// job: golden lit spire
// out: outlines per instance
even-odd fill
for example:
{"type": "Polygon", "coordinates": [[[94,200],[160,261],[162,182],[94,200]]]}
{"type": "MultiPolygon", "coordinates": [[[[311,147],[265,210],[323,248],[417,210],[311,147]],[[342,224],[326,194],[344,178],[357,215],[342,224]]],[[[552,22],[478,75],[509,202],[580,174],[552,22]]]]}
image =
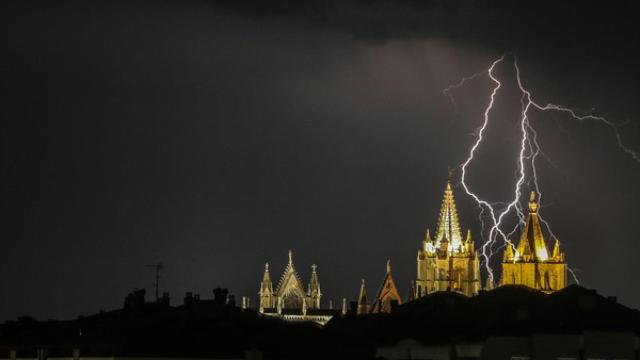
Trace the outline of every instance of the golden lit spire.
{"type": "Polygon", "coordinates": [[[462,244],[462,237],[460,229],[457,211],[451,185],[451,178],[447,182],[442,202],[436,234],[436,247],[439,247],[441,242],[446,238],[449,243],[449,251],[460,251],[462,244]]]}
{"type": "Polygon", "coordinates": [[[526,223],[520,238],[520,241],[517,248],[518,255],[522,256],[522,260],[527,261],[545,261],[549,258],[545,240],[542,232],[539,218],[537,213],[538,205],[536,202],[536,194],[533,190],[531,193],[529,205],[530,212],[526,223]]]}
{"type": "Polygon", "coordinates": [[[513,246],[513,244],[509,241],[507,244],[505,249],[503,261],[505,262],[512,261],[514,257],[513,246]]]}
{"type": "Polygon", "coordinates": [[[386,264],[387,270],[387,274],[391,273],[391,263],[390,259],[388,259],[386,264]]]}
{"type": "Polygon", "coordinates": [[[474,242],[473,242],[470,229],[468,229],[465,242],[465,247],[467,252],[471,252],[470,253],[475,251],[474,244],[474,242]]]}
{"type": "Polygon", "coordinates": [[[529,213],[522,231],[517,248],[513,248],[513,244],[508,240],[504,253],[500,285],[524,285],[548,293],[557,291],[565,287],[567,280],[567,265],[564,261],[564,254],[560,251],[560,242],[556,239],[551,258],[549,254],[547,245],[543,235],[540,222],[544,221],[539,217],[538,211],[540,206],[536,199],[536,192],[531,192],[529,203],[529,213]]]}

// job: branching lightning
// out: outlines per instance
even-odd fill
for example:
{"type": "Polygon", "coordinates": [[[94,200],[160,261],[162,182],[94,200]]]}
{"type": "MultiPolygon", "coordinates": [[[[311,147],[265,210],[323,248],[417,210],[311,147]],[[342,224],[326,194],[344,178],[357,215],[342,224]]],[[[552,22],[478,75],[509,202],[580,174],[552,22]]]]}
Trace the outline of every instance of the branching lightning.
{"type": "MultiPolygon", "coordinates": [[[[509,246],[516,250],[510,239],[526,220],[525,213],[520,202],[522,195],[522,188],[525,183],[531,184],[537,195],[538,201],[541,205],[542,194],[538,181],[536,160],[541,155],[555,167],[550,158],[543,152],[539,142],[539,135],[529,120],[530,111],[555,111],[567,115],[572,119],[580,121],[589,120],[600,122],[610,128],[617,142],[618,147],[632,158],[636,162],[640,163],[640,155],[625,145],[618,130],[619,125],[601,116],[593,115],[579,115],[572,109],[559,105],[550,103],[542,105],[534,101],[531,93],[523,84],[517,58],[512,54],[505,54],[491,63],[486,70],[464,78],[457,83],[443,90],[443,94],[448,97],[455,107],[453,91],[463,86],[468,82],[487,75],[493,84],[488,103],[483,113],[483,122],[475,134],[475,141],[469,151],[467,159],[459,166],[461,170],[461,184],[466,194],[474,200],[480,209],[479,216],[482,226],[481,236],[483,243],[481,250],[484,264],[490,282],[494,279],[490,261],[495,252],[494,244],[499,240],[503,241],[497,249],[509,246]],[[519,117],[520,145],[516,167],[516,176],[512,199],[508,202],[492,203],[482,198],[472,190],[467,179],[469,165],[473,162],[476,151],[482,145],[496,97],[502,87],[502,83],[496,76],[494,71],[497,66],[505,62],[507,55],[512,56],[516,80],[518,88],[521,93],[521,109],[519,117]],[[519,221],[512,230],[506,233],[503,229],[505,218],[514,211],[519,221]],[[485,228],[489,228],[488,236],[484,238],[485,228]],[[489,217],[489,226],[485,226],[484,220],[489,217]],[[526,166],[531,169],[531,173],[527,175],[526,166]]],[[[557,239],[546,220],[539,214],[540,219],[553,239],[557,239]]],[[[576,283],[579,283],[576,274],[572,269],[568,268],[576,283]]]]}

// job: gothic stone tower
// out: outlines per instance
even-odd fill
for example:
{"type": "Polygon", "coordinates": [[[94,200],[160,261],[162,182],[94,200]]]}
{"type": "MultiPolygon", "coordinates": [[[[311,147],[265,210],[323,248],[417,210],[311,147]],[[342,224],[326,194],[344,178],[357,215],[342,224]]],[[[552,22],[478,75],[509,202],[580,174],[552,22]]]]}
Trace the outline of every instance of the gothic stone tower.
{"type": "Polygon", "coordinates": [[[537,213],[538,205],[535,200],[535,192],[532,191],[529,206],[530,211],[517,248],[510,244],[506,247],[502,267],[501,285],[515,284],[524,285],[549,293],[562,289],[566,286],[566,278],[567,266],[564,259],[564,254],[560,249],[560,245],[557,239],[551,256],[549,256],[546,243],[540,225],[540,220],[537,213]]]}
{"type": "Polygon", "coordinates": [[[417,259],[417,278],[415,282],[415,299],[435,291],[455,291],[470,297],[479,292],[481,286],[479,266],[479,253],[475,250],[469,229],[464,241],[461,232],[453,193],[449,179],[446,186],[438,223],[435,239],[431,238],[428,228],[422,247],[418,252],[417,259]]]}

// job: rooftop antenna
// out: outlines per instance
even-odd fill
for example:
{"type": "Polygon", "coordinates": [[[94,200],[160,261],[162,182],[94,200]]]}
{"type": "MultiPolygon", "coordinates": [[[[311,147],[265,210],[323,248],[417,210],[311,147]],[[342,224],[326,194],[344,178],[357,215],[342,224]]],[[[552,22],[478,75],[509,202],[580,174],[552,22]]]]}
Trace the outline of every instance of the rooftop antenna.
{"type": "Polygon", "coordinates": [[[145,265],[145,267],[154,268],[155,270],[155,284],[154,282],[155,296],[156,302],[160,301],[159,300],[159,287],[160,271],[163,267],[163,263],[159,262],[158,263],[145,265]]]}

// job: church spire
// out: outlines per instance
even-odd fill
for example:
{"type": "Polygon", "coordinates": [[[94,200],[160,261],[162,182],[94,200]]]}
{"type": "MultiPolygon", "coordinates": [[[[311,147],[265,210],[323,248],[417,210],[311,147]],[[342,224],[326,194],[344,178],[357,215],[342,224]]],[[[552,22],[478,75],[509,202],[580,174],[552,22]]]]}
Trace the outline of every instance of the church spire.
{"type": "Polygon", "coordinates": [[[537,211],[539,206],[536,201],[536,195],[535,191],[532,191],[530,196],[529,209],[530,211],[517,248],[517,255],[521,255],[524,261],[545,261],[549,258],[545,240],[542,231],[537,211]]]}
{"type": "Polygon", "coordinates": [[[362,279],[357,306],[357,313],[358,315],[363,314],[367,314],[369,310],[368,300],[367,296],[365,283],[365,279],[362,279]]]}
{"type": "Polygon", "coordinates": [[[561,251],[559,241],[555,238],[555,245],[551,254],[543,235],[541,224],[542,220],[538,213],[540,207],[536,197],[537,193],[532,191],[529,200],[529,212],[518,243],[517,248],[513,248],[513,244],[509,241],[505,249],[500,284],[505,285],[524,285],[550,294],[565,287],[567,280],[567,265],[564,261],[564,255],[561,251]]]}
{"type": "Polygon", "coordinates": [[[457,252],[460,251],[462,244],[462,239],[456,206],[451,185],[451,179],[449,178],[446,185],[439,217],[439,220],[436,233],[436,246],[439,247],[443,239],[447,239],[449,243],[449,251],[453,250],[457,252]]]}

